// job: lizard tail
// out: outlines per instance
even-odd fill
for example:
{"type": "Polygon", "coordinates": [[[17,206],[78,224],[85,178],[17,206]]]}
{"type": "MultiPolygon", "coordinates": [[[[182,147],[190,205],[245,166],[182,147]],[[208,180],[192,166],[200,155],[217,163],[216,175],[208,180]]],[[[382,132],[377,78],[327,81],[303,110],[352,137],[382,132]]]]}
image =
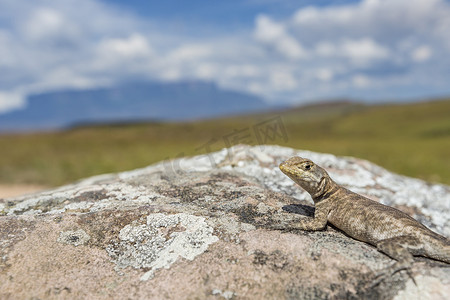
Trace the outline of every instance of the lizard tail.
{"type": "Polygon", "coordinates": [[[446,238],[441,236],[435,237],[428,236],[428,240],[425,244],[425,256],[441,261],[445,262],[450,264],[450,240],[446,239],[446,238]]]}

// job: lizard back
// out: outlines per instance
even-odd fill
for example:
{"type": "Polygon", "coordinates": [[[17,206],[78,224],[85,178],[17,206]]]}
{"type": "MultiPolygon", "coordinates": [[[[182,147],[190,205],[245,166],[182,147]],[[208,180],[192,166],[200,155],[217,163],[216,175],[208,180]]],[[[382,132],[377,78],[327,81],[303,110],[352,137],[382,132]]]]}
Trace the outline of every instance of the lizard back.
{"type": "Polygon", "coordinates": [[[339,191],[329,198],[331,209],[327,218],[329,222],[350,236],[356,239],[367,242],[373,245],[382,240],[400,236],[410,236],[427,235],[433,238],[443,238],[423,225],[407,214],[397,209],[382,204],[355,193],[341,186],[339,191]]]}

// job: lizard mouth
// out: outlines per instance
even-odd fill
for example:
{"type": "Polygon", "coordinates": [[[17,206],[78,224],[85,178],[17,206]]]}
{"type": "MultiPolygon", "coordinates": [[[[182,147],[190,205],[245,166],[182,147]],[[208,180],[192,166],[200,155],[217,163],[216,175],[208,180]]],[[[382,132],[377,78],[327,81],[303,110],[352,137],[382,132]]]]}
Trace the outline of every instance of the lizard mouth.
{"type": "Polygon", "coordinates": [[[283,163],[279,165],[280,170],[286,175],[289,177],[294,180],[295,176],[295,173],[290,166],[284,163],[283,163]]]}
{"type": "Polygon", "coordinates": [[[290,169],[288,165],[287,166],[286,162],[282,162],[279,166],[279,168],[283,173],[288,174],[290,173],[290,169]]]}

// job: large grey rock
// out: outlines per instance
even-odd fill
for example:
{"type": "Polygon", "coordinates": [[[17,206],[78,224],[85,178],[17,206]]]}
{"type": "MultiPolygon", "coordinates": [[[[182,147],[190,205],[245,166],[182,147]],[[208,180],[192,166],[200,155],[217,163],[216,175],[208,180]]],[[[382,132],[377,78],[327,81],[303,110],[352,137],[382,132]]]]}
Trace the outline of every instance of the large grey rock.
{"type": "Polygon", "coordinates": [[[404,272],[400,272],[373,288],[369,287],[376,273],[393,262],[373,247],[348,237],[332,227],[320,232],[283,232],[264,229],[266,225],[312,215],[314,210],[309,196],[278,170],[278,164],[290,156],[297,155],[310,158],[327,169],[335,180],[352,190],[407,212],[434,230],[448,237],[450,233],[450,187],[396,175],[366,161],[273,146],[239,146],[212,154],[161,163],[134,171],[94,177],[50,191],[16,198],[0,200],[0,299],[112,299],[206,299],[379,299],[444,299],[450,295],[450,269],[448,264],[417,257],[411,273],[416,283],[404,272]]]}

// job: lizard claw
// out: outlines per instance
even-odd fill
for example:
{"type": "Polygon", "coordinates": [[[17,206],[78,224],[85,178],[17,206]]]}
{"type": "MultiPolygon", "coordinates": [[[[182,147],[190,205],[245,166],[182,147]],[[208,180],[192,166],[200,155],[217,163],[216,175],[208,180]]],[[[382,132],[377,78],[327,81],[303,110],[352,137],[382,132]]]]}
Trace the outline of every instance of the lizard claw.
{"type": "Polygon", "coordinates": [[[417,287],[417,284],[414,277],[409,269],[406,270],[406,271],[408,275],[411,279],[416,287],[417,287]]]}
{"type": "Polygon", "coordinates": [[[375,278],[371,283],[369,287],[370,288],[372,288],[376,286],[389,277],[400,271],[405,270],[408,275],[412,280],[415,285],[417,286],[416,282],[411,272],[410,267],[404,265],[404,264],[395,263],[390,267],[375,274],[375,278]]]}
{"type": "Polygon", "coordinates": [[[379,284],[387,279],[393,275],[393,273],[392,273],[387,270],[383,270],[375,274],[374,280],[369,284],[368,288],[371,289],[379,285],[379,284]]]}
{"type": "Polygon", "coordinates": [[[375,279],[370,283],[369,288],[371,289],[377,286],[378,285],[388,277],[388,274],[384,271],[383,271],[375,274],[375,279]]]}

